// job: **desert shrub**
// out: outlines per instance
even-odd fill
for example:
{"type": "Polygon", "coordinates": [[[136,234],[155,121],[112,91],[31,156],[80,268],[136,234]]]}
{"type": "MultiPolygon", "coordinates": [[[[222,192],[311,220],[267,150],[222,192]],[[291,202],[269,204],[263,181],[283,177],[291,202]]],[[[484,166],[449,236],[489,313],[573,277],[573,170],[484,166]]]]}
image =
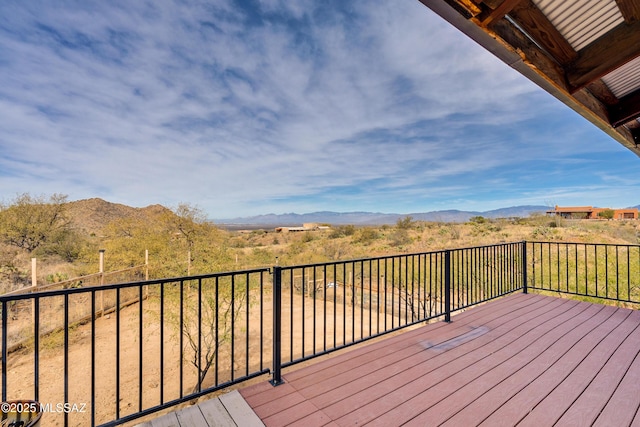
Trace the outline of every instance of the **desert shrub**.
{"type": "Polygon", "coordinates": [[[350,251],[349,245],[343,241],[332,241],[322,246],[322,250],[325,257],[329,260],[338,260],[346,258],[350,251]]]}
{"type": "Polygon", "coordinates": [[[399,247],[407,245],[411,242],[411,238],[408,233],[406,229],[401,229],[394,230],[389,237],[389,242],[391,246],[395,247],[399,247]]]}
{"type": "Polygon", "coordinates": [[[378,232],[374,228],[368,227],[364,227],[366,228],[362,228],[355,233],[353,237],[353,243],[360,243],[366,245],[370,244],[380,237],[378,232]]]}
{"type": "Polygon", "coordinates": [[[474,216],[469,219],[469,222],[472,223],[478,224],[482,224],[487,222],[487,219],[481,216],[474,216]]]}
{"type": "Polygon", "coordinates": [[[288,248],[287,253],[290,255],[297,255],[303,253],[304,249],[304,245],[302,242],[298,241],[290,244],[288,248]]]}
{"type": "Polygon", "coordinates": [[[328,237],[332,239],[351,236],[355,233],[356,229],[354,225],[343,225],[333,228],[332,230],[328,237]]]}
{"type": "Polygon", "coordinates": [[[535,239],[543,239],[550,240],[554,239],[557,235],[558,232],[551,227],[549,227],[539,226],[534,229],[532,233],[532,237],[535,239]]]}
{"type": "Polygon", "coordinates": [[[398,219],[396,223],[396,227],[399,229],[407,230],[413,228],[414,224],[415,224],[412,217],[410,216],[405,216],[405,217],[398,219]]]}
{"type": "Polygon", "coordinates": [[[313,233],[308,231],[304,233],[303,234],[301,238],[301,242],[306,243],[310,242],[316,239],[313,233]]]}
{"type": "Polygon", "coordinates": [[[270,250],[263,248],[254,248],[251,253],[250,258],[251,262],[253,266],[261,266],[273,264],[275,261],[275,254],[270,250]]]}

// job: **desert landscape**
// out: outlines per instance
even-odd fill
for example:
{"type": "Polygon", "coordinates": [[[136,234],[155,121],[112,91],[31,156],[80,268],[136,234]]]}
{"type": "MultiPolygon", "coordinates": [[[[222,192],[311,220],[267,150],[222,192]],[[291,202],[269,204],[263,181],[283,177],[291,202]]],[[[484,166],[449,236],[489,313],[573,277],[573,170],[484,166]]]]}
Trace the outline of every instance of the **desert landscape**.
{"type": "MultiPolygon", "coordinates": [[[[37,393],[41,403],[73,402],[95,410],[96,424],[175,400],[196,390],[219,386],[252,373],[271,368],[273,298],[268,268],[381,256],[419,253],[444,249],[527,240],[567,242],[638,244],[638,221],[568,220],[537,215],[526,218],[492,219],[477,217],[463,223],[432,223],[403,218],[394,225],[370,226],[328,225],[309,232],[277,232],[273,229],[225,230],[197,218],[194,211],[173,212],[161,207],[134,209],[91,200],[88,204],[65,205],[70,224],[74,224],[76,244],[83,247],[71,261],[57,254],[20,251],[14,252],[13,264],[21,267],[14,269],[13,281],[2,282],[5,289],[29,283],[28,255],[38,255],[39,275],[36,279],[51,291],[66,288],[71,282],[78,293],[39,299],[37,310],[32,301],[14,301],[7,304],[7,396],[11,399],[30,399],[37,393]],[[228,271],[257,271],[227,278],[185,279],[107,291],[83,292],[104,282],[109,270],[126,271],[145,257],[139,250],[153,248],[143,269],[133,269],[130,277],[120,274],[115,281],[124,282],[190,275],[221,274],[228,271]],[[98,248],[106,248],[107,267],[101,281],[79,280],[80,272],[94,275],[98,248]],[[199,367],[193,344],[196,331],[200,331],[210,356],[207,368],[199,367]],[[205,303],[214,293],[212,283],[216,284],[214,304],[205,303]],[[202,301],[200,313],[194,307],[199,294],[202,301]],[[218,326],[217,344],[213,340],[214,323],[218,326]],[[231,306],[232,295],[238,306],[231,306]]],[[[398,325],[411,319],[410,312],[386,310],[377,295],[383,283],[367,277],[366,286],[359,287],[355,272],[301,276],[293,270],[283,283],[282,314],[283,324],[282,351],[284,363],[379,333],[382,324],[398,325]]],[[[81,426],[90,422],[91,411],[67,413],[69,424],[81,426]]],[[[63,425],[65,413],[47,413],[41,425],[63,425]]],[[[437,295],[426,295],[426,290],[415,304],[437,304],[437,295]]],[[[402,300],[402,289],[390,290],[394,301],[402,300]]],[[[10,250],[6,244],[2,245],[6,260],[10,250]]]]}

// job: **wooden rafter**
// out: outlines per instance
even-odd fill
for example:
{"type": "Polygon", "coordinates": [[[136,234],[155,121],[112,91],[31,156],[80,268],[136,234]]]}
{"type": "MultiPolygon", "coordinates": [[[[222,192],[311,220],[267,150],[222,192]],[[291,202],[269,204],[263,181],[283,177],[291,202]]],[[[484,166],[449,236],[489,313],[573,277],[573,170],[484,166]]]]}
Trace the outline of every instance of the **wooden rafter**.
{"type": "Polygon", "coordinates": [[[489,26],[493,22],[503,18],[507,14],[523,0],[505,0],[500,4],[492,11],[481,18],[480,25],[485,26],[489,26]]]}
{"type": "Polygon", "coordinates": [[[533,40],[552,56],[558,63],[565,65],[575,60],[579,56],[573,48],[541,11],[531,0],[527,0],[519,3],[509,14],[533,40]]]}
{"type": "Polygon", "coordinates": [[[618,102],[618,98],[614,95],[608,86],[600,79],[599,79],[586,86],[587,90],[604,104],[608,106],[614,105],[618,102]]]}
{"type": "Polygon", "coordinates": [[[566,89],[566,83],[563,69],[559,63],[552,58],[527,36],[508,21],[503,19],[495,22],[490,28],[494,36],[504,41],[520,54],[526,62],[530,64],[541,73],[556,86],[566,89]]]}
{"type": "Polygon", "coordinates": [[[640,20],[640,3],[636,0],[615,0],[620,10],[623,17],[627,23],[632,23],[636,21],[640,20]]]}
{"type": "Polygon", "coordinates": [[[628,122],[640,117],[640,89],[627,95],[619,100],[619,103],[609,108],[610,120],[613,127],[618,127],[628,122]]]}
{"type": "Polygon", "coordinates": [[[567,69],[567,80],[572,91],[576,91],[620,66],[640,55],[640,20],[630,24],[622,23],[614,29],[580,51],[577,58],[567,69]]]}

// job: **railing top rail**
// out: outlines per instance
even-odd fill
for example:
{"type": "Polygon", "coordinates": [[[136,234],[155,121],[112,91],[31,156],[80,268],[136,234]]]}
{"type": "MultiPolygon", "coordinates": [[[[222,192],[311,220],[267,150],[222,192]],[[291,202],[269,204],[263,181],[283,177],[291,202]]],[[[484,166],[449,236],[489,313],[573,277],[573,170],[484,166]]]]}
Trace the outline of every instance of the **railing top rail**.
{"type": "Polygon", "coordinates": [[[422,256],[427,255],[442,254],[446,252],[450,252],[463,251],[477,249],[489,248],[509,246],[526,243],[526,241],[516,241],[514,242],[507,242],[458,248],[452,248],[421,252],[415,252],[403,254],[386,255],[375,257],[366,257],[318,263],[303,264],[299,264],[287,266],[283,265],[279,266],[283,271],[288,270],[304,268],[320,267],[332,265],[337,265],[362,262],[410,257],[422,256]]]}
{"type": "Polygon", "coordinates": [[[175,283],[206,279],[217,278],[264,272],[270,272],[270,268],[259,268],[257,269],[239,270],[237,271],[213,273],[201,275],[185,276],[141,281],[129,282],[77,288],[52,290],[46,291],[12,295],[7,294],[0,296],[0,303],[7,301],[14,301],[33,298],[35,294],[39,297],[48,297],[80,293],[95,292],[103,290],[108,290],[147,286],[158,285],[164,283],[175,283]]]}
{"type": "Polygon", "coordinates": [[[567,245],[590,246],[596,246],[619,247],[636,247],[640,248],[640,244],[624,243],[598,243],[576,242],[571,242],[563,241],[561,242],[557,241],[543,241],[531,240],[524,243],[546,244],[557,245],[567,245]]]}

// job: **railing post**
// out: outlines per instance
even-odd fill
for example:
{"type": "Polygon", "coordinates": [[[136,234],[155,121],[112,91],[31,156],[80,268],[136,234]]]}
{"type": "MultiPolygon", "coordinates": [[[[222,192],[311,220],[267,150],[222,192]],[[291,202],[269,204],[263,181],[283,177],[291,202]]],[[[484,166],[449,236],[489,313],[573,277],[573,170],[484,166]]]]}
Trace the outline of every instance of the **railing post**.
{"type": "Polygon", "coordinates": [[[445,322],[451,322],[451,252],[447,249],[444,254],[445,255],[444,272],[444,288],[445,296],[444,294],[445,302],[445,322]]]}
{"type": "Polygon", "coordinates": [[[7,324],[8,320],[8,315],[7,311],[8,307],[8,303],[6,301],[2,301],[2,311],[1,315],[2,319],[2,359],[1,363],[2,369],[2,383],[1,388],[2,386],[1,396],[2,402],[7,402],[7,360],[8,352],[7,348],[8,340],[7,324]]]}
{"type": "Polygon", "coordinates": [[[527,242],[523,240],[522,245],[522,271],[523,289],[523,293],[526,294],[528,293],[527,282],[528,279],[527,274],[527,270],[528,266],[527,261],[527,242]]]}
{"type": "Polygon", "coordinates": [[[273,269],[273,376],[270,382],[273,386],[277,386],[283,383],[281,375],[281,341],[282,337],[281,312],[281,280],[282,276],[281,267],[275,266],[273,269]]]}

